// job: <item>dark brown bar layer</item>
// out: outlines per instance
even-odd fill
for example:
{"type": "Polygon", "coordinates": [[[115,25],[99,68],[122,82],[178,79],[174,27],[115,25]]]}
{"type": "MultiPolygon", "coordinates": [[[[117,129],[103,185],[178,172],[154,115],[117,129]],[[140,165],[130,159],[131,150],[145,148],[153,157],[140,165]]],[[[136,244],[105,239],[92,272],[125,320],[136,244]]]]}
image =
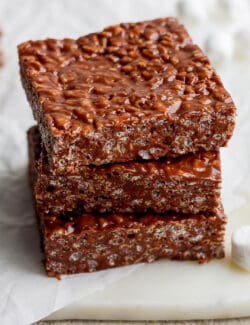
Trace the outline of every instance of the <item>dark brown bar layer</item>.
{"type": "Polygon", "coordinates": [[[100,166],[85,166],[80,175],[73,175],[57,176],[52,173],[46,160],[45,152],[41,150],[41,141],[37,127],[33,127],[28,131],[29,151],[31,164],[35,176],[34,185],[34,193],[39,211],[56,215],[69,211],[102,212],[115,212],[120,213],[153,211],[159,213],[171,210],[186,213],[197,213],[203,211],[214,211],[220,203],[221,174],[219,152],[211,152],[192,154],[178,158],[161,161],[143,162],[132,162],[100,166]]]}
{"type": "Polygon", "coordinates": [[[89,272],[142,262],[150,262],[162,258],[181,260],[198,260],[201,264],[213,258],[224,258],[224,231],[226,220],[223,211],[219,209],[216,213],[205,216],[201,213],[197,215],[168,214],[160,215],[121,215],[117,214],[109,215],[101,215],[85,214],[77,217],[72,215],[57,217],[51,215],[46,217],[38,211],[38,217],[40,221],[43,246],[45,254],[45,265],[48,275],[57,277],[63,274],[69,274],[83,272],[89,272]]]}
{"type": "Polygon", "coordinates": [[[139,159],[157,159],[164,156],[174,157],[192,152],[214,150],[226,145],[233,132],[235,121],[235,105],[207,58],[198,46],[193,44],[185,28],[175,18],[165,18],[146,22],[122,24],[106,28],[101,32],[88,35],[75,40],[69,39],[59,40],[49,39],[41,41],[29,41],[19,46],[19,54],[22,82],[36,119],[51,163],[57,173],[77,173],[82,166],[91,164],[100,165],[108,163],[121,162],[139,159]]]}

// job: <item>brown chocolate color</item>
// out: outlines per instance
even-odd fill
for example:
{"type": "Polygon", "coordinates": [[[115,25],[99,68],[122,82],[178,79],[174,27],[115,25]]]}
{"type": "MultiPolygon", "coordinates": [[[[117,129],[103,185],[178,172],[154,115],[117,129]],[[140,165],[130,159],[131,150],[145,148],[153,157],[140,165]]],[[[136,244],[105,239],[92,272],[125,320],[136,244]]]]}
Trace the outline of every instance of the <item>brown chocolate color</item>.
{"type": "Polygon", "coordinates": [[[166,213],[162,215],[155,215],[151,214],[141,215],[131,214],[127,215],[113,214],[103,215],[85,214],[78,216],[71,215],[63,216],[44,215],[37,209],[37,214],[40,224],[43,247],[45,255],[45,265],[48,275],[57,277],[63,274],[69,274],[83,272],[90,272],[113,267],[128,265],[141,262],[150,262],[162,258],[182,260],[198,260],[201,264],[213,258],[224,258],[224,231],[226,220],[222,210],[208,215],[199,214],[195,215],[185,215],[173,213],[166,213]]]}
{"type": "Polygon", "coordinates": [[[30,156],[30,164],[29,168],[36,209],[36,213],[40,229],[42,245],[45,257],[45,266],[48,276],[59,277],[63,274],[70,274],[82,272],[91,272],[103,269],[143,262],[152,262],[158,259],[165,258],[181,260],[198,260],[201,264],[213,258],[224,258],[224,234],[226,219],[222,207],[218,207],[214,212],[187,214],[168,212],[161,214],[148,213],[144,214],[116,214],[112,213],[98,214],[65,212],[59,215],[46,214],[41,210],[41,206],[37,204],[34,189],[37,178],[37,159],[41,154],[35,145],[29,147],[35,150],[30,156]]]}
{"type": "Polygon", "coordinates": [[[186,213],[197,213],[203,211],[214,211],[220,203],[221,172],[220,167],[220,158],[218,152],[206,152],[186,155],[179,158],[165,159],[163,161],[133,162],[99,166],[85,166],[79,175],[68,175],[60,176],[53,174],[46,159],[46,152],[42,148],[38,127],[33,127],[28,131],[29,153],[31,162],[35,169],[34,194],[39,211],[55,215],[61,214],[65,211],[92,212],[113,212],[120,213],[152,211],[156,213],[161,213],[171,210],[186,213]]]}
{"type": "Polygon", "coordinates": [[[235,121],[235,105],[206,56],[197,45],[193,44],[185,28],[175,18],[164,18],[145,22],[121,24],[109,27],[98,33],[93,33],[75,40],[71,39],[55,40],[29,41],[19,46],[19,57],[22,82],[41,132],[51,165],[57,173],[76,173],[85,165],[95,165],[141,159],[157,159],[164,156],[174,157],[192,152],[214,150],[226,145],[233,132],[235,121]]]}

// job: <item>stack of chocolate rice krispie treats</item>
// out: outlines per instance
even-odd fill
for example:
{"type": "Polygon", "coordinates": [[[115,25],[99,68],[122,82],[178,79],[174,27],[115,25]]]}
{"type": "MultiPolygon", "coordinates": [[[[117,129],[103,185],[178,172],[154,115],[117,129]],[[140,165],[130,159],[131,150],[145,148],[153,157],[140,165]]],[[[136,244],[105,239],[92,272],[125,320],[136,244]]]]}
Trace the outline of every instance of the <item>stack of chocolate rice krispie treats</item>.
{"type": "Polygon", "coordinates": [[[145,261],[150,262],[160,258],[206,261],[224,256],[224,232],[226,220],[220,199],[221,175],[219,148],[226,145],[232,134],[235,122],[235,105],[207,58],[198,46],[194,44],[184,27],[174,17],[150,21],[116,25],[78,39],[31,41],[19,45],[19,57],[22,83],[38,125],[28,130],[29,154],[29,169],[37,217],[40,229],[47,273],[51,276],[81,272],[88,272],[145,261]]]}

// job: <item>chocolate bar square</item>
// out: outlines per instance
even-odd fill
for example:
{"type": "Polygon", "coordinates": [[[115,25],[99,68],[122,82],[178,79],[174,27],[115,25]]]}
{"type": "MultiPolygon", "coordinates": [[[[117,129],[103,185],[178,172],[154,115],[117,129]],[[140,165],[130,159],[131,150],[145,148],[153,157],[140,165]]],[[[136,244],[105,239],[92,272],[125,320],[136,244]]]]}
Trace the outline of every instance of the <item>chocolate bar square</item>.
{"type": "Polygon", "coordinates": [[[162,213],[168,211],[187,213],[210,212],[214,211],[220,203],[221,173],[219,152],[206,152],[191,154],[176,158],[166,158],[161,161],[137,161],[99,166],[89,165],[83,167],[78,175],[55,175],[50,167],[46,158],[46,151],[42,145],[40,135],[37,127],[33,127],[28,131],[29,152],[31,164],[35,169],[34,194],[39,210],[50,214],[57,215],[67,211],[112,213],[123,213],[146,212],[162,213]]]}
{"type": "Polygon", "coordinates": [[[22,83],[38,124],[51,166],[59,174],[67,173],[76,174],[83,166],[92,164],[97,165],[141,159],[158,159],[165,156],[174,157],[192,152],[216,150],[226,145],[233,132],[235,121],[235,105],[208,59],[199,47],[193,43],[185,28],[175,18],[164,18],[145,22],[121,24],[105,28],[102,32],[90,34],[75,40],[71,39],[55,40],[29,41],[19,45],[19,55],[22,83]]]}

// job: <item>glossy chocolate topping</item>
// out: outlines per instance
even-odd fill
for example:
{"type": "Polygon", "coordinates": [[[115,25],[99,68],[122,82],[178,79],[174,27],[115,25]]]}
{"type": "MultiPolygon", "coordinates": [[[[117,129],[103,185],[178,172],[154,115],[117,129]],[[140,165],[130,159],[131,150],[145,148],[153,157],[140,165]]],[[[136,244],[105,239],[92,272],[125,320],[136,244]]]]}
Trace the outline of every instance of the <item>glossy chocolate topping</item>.
{"type": "Polygon", "coordinates": [[[184,214],[171,212],[167,212],[163,214],[98,214],[84,214],[77,216],[73,214],[71,215],[53,216],[49,215],[43,217],[46,225],[46,229],[53,235],[57,234],[60,235],[67,235],[78,234],[84,231],[89,231],[93,232],[100,231],[111,231],[112,229],[125,228],[132,228],[138,225],[148,228],[152,223],[164,221],[164,223],[178,222],[180,223],[188,219],[193,220],[202,220],[207,218],[222,219],[226,218],[225,217],[223,209],[220,205],[216,211],[216,213],[198,213],[197,215],[191,214],[184,214]]]}
{"type": "Polygon", "coordinates": [[[106,28],[101,32],[88,35],[75,40],[70,39],[58,40],[30,41],[19,45],[19,53],[45,112],[48,123],[53,127],[54,134],[60,134],[64,129],[71,134],[87,133],[102,127],[111,127],[118,124],[127,123],[132,124],[147,116],[163,115],[173,120],[191,111],[196,114],[201,110],[219,110],[223,106],[234,107],[231,98],[224,88],[219,78],[206,57],[197,45],[193,44],[184,27],[173,18],[167,18],[132,24],[122,24],[106,28]]]}

